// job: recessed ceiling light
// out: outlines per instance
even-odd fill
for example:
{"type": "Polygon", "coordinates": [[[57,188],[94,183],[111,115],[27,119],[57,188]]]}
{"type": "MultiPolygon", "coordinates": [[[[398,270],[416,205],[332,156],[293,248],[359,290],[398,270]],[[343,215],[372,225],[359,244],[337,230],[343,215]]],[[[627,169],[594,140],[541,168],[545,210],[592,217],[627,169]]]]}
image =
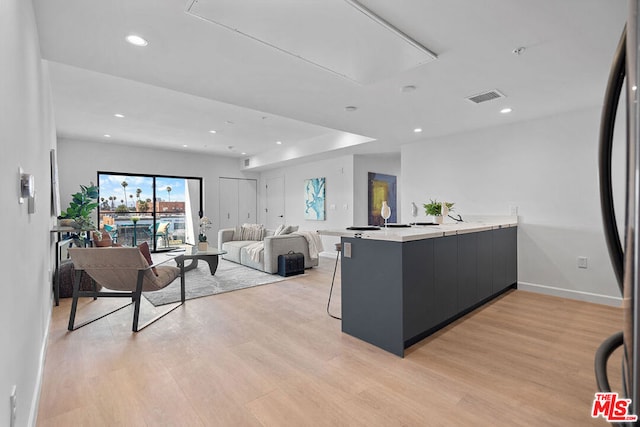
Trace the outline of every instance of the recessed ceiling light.
{"type": "Polygon", "coordinates": [[[414,131],[415,133],[419,133],[422,132],[422,128],[415,128],[414,131]]]}
{"type": "Polygon", "coordinates": [[[282,143],[282,141],[276,141],[276,144],[281,145],[282,143]]]}
{"type": "Polygon", "coordinates": [[[141,37],[140,36],[131,34],[126,37],[126,40],[131,44],[136,46],[143,47],[148,45],[148,41],[141,37]]]}
{"type": "Polygon", "coordinates": [[[346,106],[345,109],[347,112],[352,112],[357,110],[357,107],[355,106],[346,106]]]}
{"type": "Polygon", "coordinates": [[[241,152],[241,155],[245,155],[248,153],[245,152],[241,152]]]}
{"type": "Polygon", "coordinates": [[[185,148],[189,146],[186,144],[181,145],[185,148]]]}
{"type": "Polygon", "coordinates": [[[637,86],[633,85],[635,86],[632,86],[632,90],[635,91],[637,90],[637,86]]]}
{"type": "Polygon", "coordinates": [[[215,130],[209,130],[209,133],[214,134],[218,132],[215,130]]]}
{"type": "Polygon", "coordinates": [[[113,115],[116,117],[119,118],[124,118],[125,116],[123,114],[117,113],[113,115]]]}
{"type": "Polygon", "coordinates": [[[111,138],[111,135],[109,134],[104,134],[104,137],[107,138],[111,138]]]}
{"type": "Polygon", "coordinates": [[[500,113],[504,114],[508,114],[508,113],[512,112],[512,108],[508,107],[501,109],[500,112],[500,113]]]}

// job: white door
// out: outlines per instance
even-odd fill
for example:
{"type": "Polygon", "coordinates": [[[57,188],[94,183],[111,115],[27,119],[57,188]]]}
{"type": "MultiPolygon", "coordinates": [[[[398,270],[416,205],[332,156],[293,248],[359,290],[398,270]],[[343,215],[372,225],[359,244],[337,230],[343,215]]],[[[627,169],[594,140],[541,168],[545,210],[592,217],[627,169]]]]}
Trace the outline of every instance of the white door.
{"type": "Polygon", "coordinates": [[[284,193],[284,178],[281,176],[268,179],[266,185],[266,225],[268,229],[275,229],[281,224],[285,224],[284,193]]]}
{"type": "Polygon", "coordinates": [[[219,199],[220,205],[219,212],[220,228],[232,228],[238,225],[238,179],[220,178],[219,181],[219,190],[220,188],[219,199]]]}
{"type": "Polygon", "coordinates": [[[257,181],[250,179],[238,179],[238,224],[249,223],[257,223],[257,181]]]}

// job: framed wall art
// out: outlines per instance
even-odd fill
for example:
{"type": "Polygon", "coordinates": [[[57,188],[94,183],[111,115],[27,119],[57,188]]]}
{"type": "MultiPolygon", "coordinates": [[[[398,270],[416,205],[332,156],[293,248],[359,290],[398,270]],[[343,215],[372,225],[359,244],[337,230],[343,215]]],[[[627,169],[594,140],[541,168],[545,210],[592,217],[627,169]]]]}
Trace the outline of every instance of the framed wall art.
{"type": "Polygon", "coordinates": [[[397,180],[396,176],[370,172],[368,174],[368,225],[379,226],[383,225],[385,222],[381,215],[382,202],[386,201],[391,210],[391,215],[387,222],[392,223],[397,223],[397,180]]]}
{"type": "Polygon", "coordinates": [[[305,179],[304,190],[304,204],[305,202],[304,218],[310,220],[325,220],[325,177],[320,178],[305,179]]]}

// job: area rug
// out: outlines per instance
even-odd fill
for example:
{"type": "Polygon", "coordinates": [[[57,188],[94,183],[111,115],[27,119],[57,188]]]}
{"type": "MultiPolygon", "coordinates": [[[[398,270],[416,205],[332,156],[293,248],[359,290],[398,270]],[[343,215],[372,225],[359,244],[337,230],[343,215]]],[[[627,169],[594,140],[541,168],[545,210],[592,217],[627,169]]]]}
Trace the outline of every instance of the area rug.
{"type": "MultiPolygon", "coordinates": [[[[283,277],[276,274],[269,274],[228,261],[220,259],[216,274],[211,276],[207,262],[199,260],[198,267],[185,273],[185,289],[186,299],[192,299],[273,283],[300,276],[283,277]]],[[[144,293],[145,298],[155,306],[178,302],[180,298],[180,279],[178,278],[163,290],[144,293]]],[[[187,260],[186,264],[191,263],[187,260]]]]}

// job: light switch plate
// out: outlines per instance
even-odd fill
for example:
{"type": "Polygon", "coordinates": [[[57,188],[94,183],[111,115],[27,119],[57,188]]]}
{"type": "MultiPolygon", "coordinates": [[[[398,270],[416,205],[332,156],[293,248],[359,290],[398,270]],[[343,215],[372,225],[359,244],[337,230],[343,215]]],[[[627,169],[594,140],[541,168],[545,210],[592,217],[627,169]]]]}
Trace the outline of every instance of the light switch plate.
{"type": "Polygon", "coordinates": [[[346,258],[351,258],[352,254],[351,249],[351,243],[344,243],[343,248],[343,256],[346,258]]]}
{"type": "Polygon", "coordinates": [[[587,259],[587,257],[581,256],[580,255],[577,259],[577,264],[578,268],[582,268],[584,269],[588,268],[587,259]]]}

